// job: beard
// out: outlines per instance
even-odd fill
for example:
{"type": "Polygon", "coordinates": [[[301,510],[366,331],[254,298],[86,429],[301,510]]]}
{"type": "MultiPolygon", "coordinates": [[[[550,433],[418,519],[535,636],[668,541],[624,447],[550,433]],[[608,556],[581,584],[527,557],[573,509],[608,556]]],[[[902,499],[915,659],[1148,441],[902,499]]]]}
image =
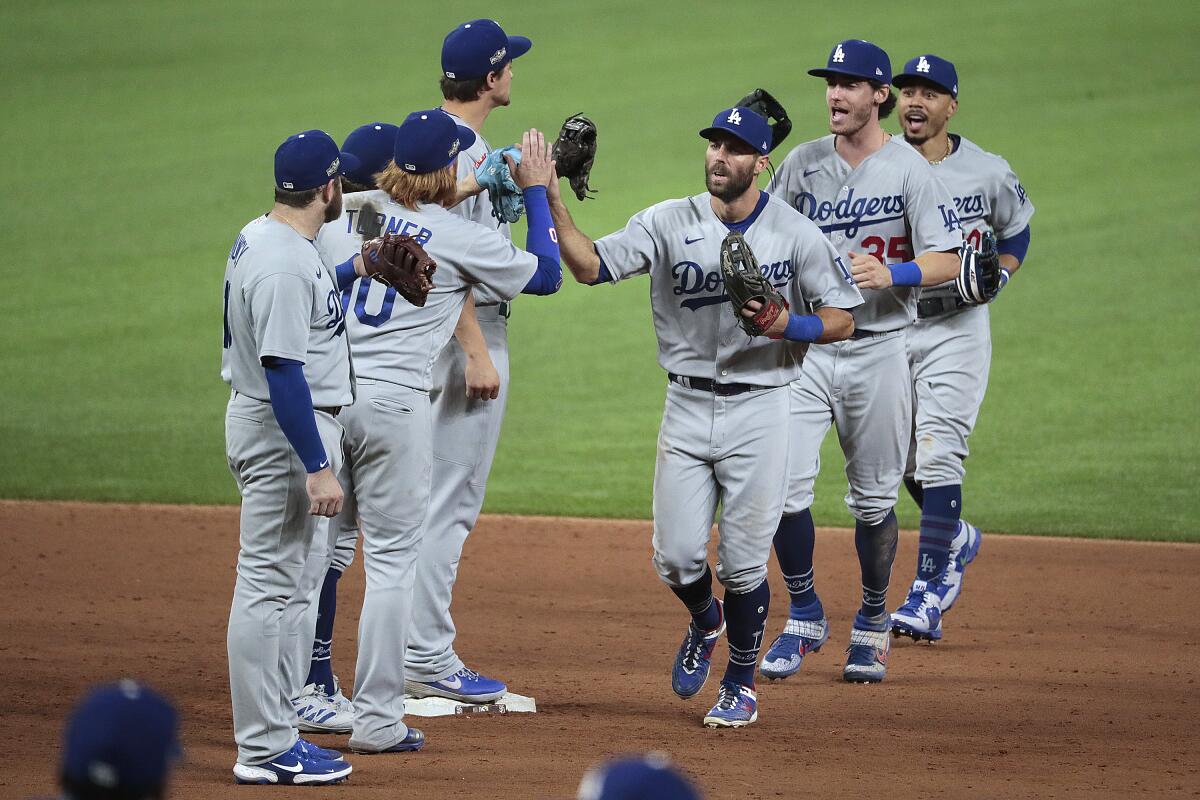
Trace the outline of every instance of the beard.
{"type": "Polygon", "coordinates": [[[829,129],[831,133],[844,136],[852,136],[864,128],[871,121],[871,106],[857,109],[851,108],[835,122],[831,117],[829,129]]]}
{"type": "Polygon", "coordinates": [[[339,219],[342,213],[343,207],[343,194],[339,184],[329,204],[326,206],[324,214],[324,223],[330,223],[339,219]]]}
{"type": "Polygon", "coordinates": [[[714,187],[714,175],[712,169],[706,169],[706,188],[710,194],[723,202],[729,203],[743,195],[752,184],[754,179],[752,168],[740,172],[726,164],[723,169],[724,185],[719,187],[714,187]]]}

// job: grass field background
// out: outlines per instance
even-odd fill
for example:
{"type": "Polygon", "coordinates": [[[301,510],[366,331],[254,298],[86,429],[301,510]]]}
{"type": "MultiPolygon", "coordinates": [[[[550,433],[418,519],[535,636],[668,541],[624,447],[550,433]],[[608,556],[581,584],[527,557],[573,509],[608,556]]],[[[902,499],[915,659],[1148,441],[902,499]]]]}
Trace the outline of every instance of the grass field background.
{"type": "MultiPolygon", "coordinates": [[[[221,279],[229,244],[243,223],[270,207],[272,150],[289,133],[317,126],[340,138],[357,125],[436,105],[441,39],[458,22],[487,14],[536,43],[516,64],[512,107],[493,113],[484,134],[501,145],[532,124],[552,132],[572,112],[586,110],[600,125],[595,200],[574,208],[580,227],[598,238],[648,204],[702,190],[702,142],[695,134],[717,111],[756,85],[768,88],[787,105],[796,127],[786,147],[826,133],[822,83],[806,75],[839,39],[857,35],[885,46],[897,68],[917,52],[936,52],[958,63],[962,103],[953,129],[1011,160],[1037,208],[1028,262],[993,309],[994,356],[990,389],[968,461],[966,515],[994,531],[1200,540],[1198,261],[1200,94],[1191,76],[1200,72],[1200,5],[1156,3],[1013,1],[904,13],[893,3],[735,5],[667,0],[657,3],[318,3],[52,2],[0,8],[0,86],[3,202],[4,346],[0,353],[0,497],[236,503],[223,452],[224,385],[219,379],[221,279]]],[[[646,280],[614,287],[566,286],[557,297],[521,299],[510,323],[514,375],[505,430],[489,489],[487,511],[646,518],[665,377],[656,364],[646,280]]],[[[814,511],[821,524],[848,524],[840,452],[829,438],[814,511]]],[[[902,498],[902,522],[915,524],[915,509],[902,498]]]]}

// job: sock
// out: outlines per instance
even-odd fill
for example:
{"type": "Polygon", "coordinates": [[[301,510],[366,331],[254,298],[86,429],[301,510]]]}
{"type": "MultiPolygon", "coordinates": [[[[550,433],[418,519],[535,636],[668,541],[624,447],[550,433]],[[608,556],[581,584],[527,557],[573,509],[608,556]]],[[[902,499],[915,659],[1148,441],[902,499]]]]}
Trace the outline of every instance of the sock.
{"type": "Polygon", "coordinates": [[[951,485],[925,489],[921,517],[917,577],[929,581],[941,576],[947,567],[952,542],[958,532],[961,509],[961,485],[951,485]]]}
{"type": "Polygon", "coordinates": [[[789,594],[792,607],[802,608],[818,600],[814,587],[814,576],[813,559],[815,544],[815,528],[810,508],[799,513],[782,517],[774,538],[774,546],[789,594]]]}
{"type": "Polygon", "coordinates": [[[323,685],[328,693],[333,691],[334,681],[331,658],[334,622],[336,613],[337,583],[343,573],[338,569],[330,568],[325,577],[321,590],[318,603],[318,615],[310,669],[306,684],[314,684],[323,685]]]}
{"type": "Polygon", "coordinates": [[[694,622],[701,630],[708,631],[717,629],[721,623],[721,612],[712,592],[712,577],[710,568],[706,564],[704,574],[697,581],[682,587],[670,587],[687,608],[694,622]]]}
{"type": "Polygon", "coordinates": [[[924,509],[924,490],[918,481],[913,477],[904,477],[904,484],[911,497],[915,501],[919,508],[924,509]]]}
{"type": "Polygon", "coordinates": [[[748,593],[736,594],[727,590],[725,596],[726,634],[729,651],[729,658],[724,679],[753,688],[755,670],[764,633],[770,600],[770,586],[765,579],[758,587],[748,593]]]}
{"type": "Polygon", "coordinates": [[[858,520],[855,530],[855,544],[861,568],[863,597],[860,613],[865,617],[876,617],[886,612],[886,596],[890,580],[891,569],[895,555],[898,536],[898,524],[893,510],[879,523],[871,526],[858,520]]]}

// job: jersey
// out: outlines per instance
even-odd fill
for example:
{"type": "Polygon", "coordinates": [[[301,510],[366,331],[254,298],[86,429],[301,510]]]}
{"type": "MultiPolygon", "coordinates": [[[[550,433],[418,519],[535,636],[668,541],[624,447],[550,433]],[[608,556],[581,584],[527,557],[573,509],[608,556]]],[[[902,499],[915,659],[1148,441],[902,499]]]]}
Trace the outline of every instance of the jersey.
{"type": "MultiPolygon", "coordinates": [[[[767,190],[818,224],[848,265],[851,251],[873,255],[886,265],[908,261],[925,252],[957,250],[962,244],[962,232],[952,197],[925,160],[909,146],[892,138],[853,169],[834,149],[835,136],[831,135],[796,146],[783,161],[767,190]]],[[[895,286],[879,290],[863,289],[864,303],[854,313],[856,329],[878,332],[900,329],[909,326],[916,318],[917,287],[895,286]]]]}
{"type": "Polygon", "coordinates": [[[236,392],[267,403],[270,397],[261,358],[274,357],[301,361],[314,406],[343,406],[353,402],[351,367],[342,302],[333,271],[324,264],[314,244],[288,225],[263,216],[248,223],[240,232],[229,254],[224,281],[224,342],[220,375],[236,392]]]}
{"type": "MultiPolygon", "coordinates": [[[[1006,160],[981,148],[966,138],[950,133],[956,144],[954,151],[933,169],[952,195],[962,228],[965,241],[978,250],[985,232],[993,232],[998,240],[1010,238],[1018,234],[1030,224],[1035,209],[1019,180],[1006,160]]],[[[936,287],[922,290],[925,296],[956,294],[953,280],[936,287]]]]}
{"type": "Polygon", "coordinates": [[[500,300],[509,300],[521,291],[537,269],[538,257],[517,248],[499,232],[467,220],[438,205],[421,204],[416,212],[396,203],[382,190],[346,195],[342,218],[322,227],[316,242],[327,265],[339,264],[361,249],[361,237],[356,220],[365,204],[371,204],[385,219],[384,232],[408,233],[418,240],[438,265],[433,278],[434,286],[424,307],[416,307],[396,295],[396,291],[370,279],[358,279],[342,294],[357,376],[399,384],[424,391],[432,389],[432,367],[438,355],[454,333],[468,289],[479,286],[489,288],[500,300]]]}
{"type": "MultiPolygon", "coordinates": [[[[450,210],[462,217],[498,231],[507,239],[511,240],[511,231],[509,223],[499,220],[493,213],[493,207],[489,194],[485,191],[467,199],[450,210]]],[[[481,133],[476,132],[476,139],[472,146],[459,154],[457,162],[457,176],[460,180],[468,174],[473,174],[492,149],[481,133]]],[[[501,300],[485,286],[479,285],[472,290],[477,304],[495,304],[501,300]]],[[[463,119],[453,114],[449,115],[460,125],[468,125],[463,119]]]]}
{"type": "MultiPolygon", "coordinates": [[[[775,387],[797,380],[808,344],[748,336],[737,321],[724,288],[720,264],[720,243],[731,229],[715,215],[708,192],[690,197],[665,201],[635,214],[623,229],[596,241],[596,250],[615,281],[647,273],[651,278],[651,305],[658,342],[658,362],[667,372],[717,381],[775,387]]],[[[778,198],[763,193],[752,217],[734,227],[742,230],[764,273],[795,310],[818,305],[850,309],[863,302],[843,261],[817,227],[778,198]]]]}

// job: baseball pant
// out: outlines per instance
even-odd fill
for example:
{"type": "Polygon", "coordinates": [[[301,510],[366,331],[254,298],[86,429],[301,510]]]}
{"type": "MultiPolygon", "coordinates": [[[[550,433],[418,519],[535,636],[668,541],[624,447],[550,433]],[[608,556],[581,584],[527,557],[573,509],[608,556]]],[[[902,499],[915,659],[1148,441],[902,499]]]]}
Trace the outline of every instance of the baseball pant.
{"type": "Polygon", "coordinates": [[[913,420],[906,475],[915,477],[924,488],[962,484],[965,475],[964,462],[969,452],[967,440],[974,427],[986,392],[991,353],[988,306],[972,306],[959,311],[918,321],[908,332],[907,351],[912,374],[913,420]]]}
{"type": "Polygon", "coordinates": [[[350,744],[355,750],[382,751],[402,740],[409,733],[403,719],[404,656],[409,634],[416,560],[429,499],[431,466],[431,432],[429,396],[426,392],[391,383],[359,378],[356,403],[343,411],[349,471],[362,529],[366,587],[360,619],[354,693],[355,716],[350,744]]]}
{"type": "Polygon", "coordinates": [[[788,472],[788,456],[789,394],[785,386],[725,397],[669,382],[658,445],[653,498],[653,563],[663,581],[676,588],[696,582],[705,572],[711,528],[720,505],[717,577],[727,590],[737,593],[751,592],[765,579],[773,538],[783,506],[788,472]]]}
{"type": "Polygon", "coordinates": [[[418,557],[411,626],[406,659],[406,673],[409,679],[424,682],[443,680],[465,666],[454,649],[456,630],[451,614],[452,592],[464,543],[476,523],[483,504],[488,476],[495,456],[508,393],[509,365],[506,318],[499,314],[499,305],[477,306],[477,316],[493,363],[500,377],[500,392],[497,400],[467,400],[465,378],[466,356],[456,340],[449,341],[434,366],[434,389],[430,394],[433,419],[433,474],[430,505],[418,557]]]}
{"type": "MultiPolygon", "coordinates": [[[[297,719],[292,702],[306,673],[316,621],[314,595],[331,556],[330,520],[310,515],[305,469],[277,423],[271,405],[234,392],[226,412],[226,442],[228,463],[242,498],[237,573],[227,635],[231,695],[239,764],[259,764],[290,749],[298,738],[297,719]]],[[[316,411],[317,428],[335,473],[342,469],[343,428],[333,416],[316,411]]]]}
{"type": "Polygon", "coordinates": [[[853,517],[869,525],[878,525],[895,505],[903,474],[911,427],[911,391],[904,330],[810,347],[800,379],[792,383],[790,479],[785,514],[796,514],[812,506],[814,483],[820,467],[819,449],[831,425],[835,425],[845,459],[849,488],[845,501],[853,517]]]}

